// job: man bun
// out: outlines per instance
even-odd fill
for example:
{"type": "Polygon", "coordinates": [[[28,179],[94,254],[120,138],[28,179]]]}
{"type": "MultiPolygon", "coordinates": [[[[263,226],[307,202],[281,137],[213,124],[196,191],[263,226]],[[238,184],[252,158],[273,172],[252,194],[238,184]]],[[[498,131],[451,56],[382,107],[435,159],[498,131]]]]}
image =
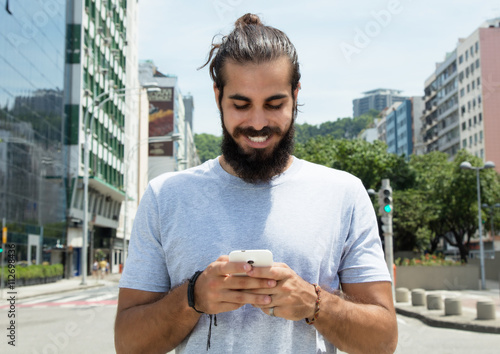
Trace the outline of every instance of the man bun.
{"type": "Polygon", "coordinates": [[[247,13],[236,20],[235,25],[235,27],[243,27],[247,25],[263,25],[260,19],[257,15],[249,13],[247,13]]]}

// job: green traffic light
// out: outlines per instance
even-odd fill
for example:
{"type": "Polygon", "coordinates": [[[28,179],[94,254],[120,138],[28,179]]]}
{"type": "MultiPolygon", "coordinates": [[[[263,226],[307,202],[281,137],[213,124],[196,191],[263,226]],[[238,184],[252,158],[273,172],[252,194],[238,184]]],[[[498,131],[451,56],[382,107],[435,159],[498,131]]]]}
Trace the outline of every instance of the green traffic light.
{"type": "Polygon", "coordinates": [[[388,213],[390,213],[392,210],[392,208],[390,204],[384,206],[384,211],[388,213]]]}

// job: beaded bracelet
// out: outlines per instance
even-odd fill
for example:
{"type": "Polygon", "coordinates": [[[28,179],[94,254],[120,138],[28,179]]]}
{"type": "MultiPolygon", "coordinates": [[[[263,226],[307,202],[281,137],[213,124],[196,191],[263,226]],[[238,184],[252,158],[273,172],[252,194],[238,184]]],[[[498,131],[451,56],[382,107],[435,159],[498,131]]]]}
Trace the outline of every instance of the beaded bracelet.
{"type": "Polygon", "coordinates": [[[307,318],[305,318],[306,323],[309,325],[315,324],[314,323],[317,318],[318,318],[320,310],[321,296],[320,298],[321,289],[319,285],[317,284],[311,284],[314,286],[317,297],[315,305],[315,310],[313,318],[310,320],[307,318]]]}

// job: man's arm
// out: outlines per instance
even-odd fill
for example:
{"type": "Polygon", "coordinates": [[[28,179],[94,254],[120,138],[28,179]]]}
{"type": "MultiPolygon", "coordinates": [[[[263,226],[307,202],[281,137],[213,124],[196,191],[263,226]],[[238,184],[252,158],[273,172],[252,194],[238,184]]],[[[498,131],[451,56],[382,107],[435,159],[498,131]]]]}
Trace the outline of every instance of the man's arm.
{"type": "MultiPolygon", "coordinates": [[[[343,292],[338,294],[332,294],[323,289],[321,293],[320,313],[314,324],[317,330],[330,342],[343,351],[351,353],[394,353],[397,343],[397,325],[390,282],[366,282],[368,283],[342,284],[343,292]]],[[[263,306],[253,305],[260,308],[269,315],[269,308],[274,307],[275,316],[295,321],[313,318],[315,311],[315,303],[317,295],[313,286],[304,280],[285,264],[281,263],[277,263],[269,270],[255,268],[247,274],[253,277],[274,279],[278,282],[273,290],[251,290],[251,292],[259,294],[268,293],[272,298],[271,304],[263,306]]]]}
{"type": "MultiPolygon", "coordinates": [[[[188,305],[187,294],[188,285],[186,281],[180,286],[171,290],[168,294],[143,291],[124,288],[120,289],[117,314],[115,325],[115,345],[117,353],[165,353],[175,348],[186,338],[198,322],[200,315],[188,305]]],[[[195,284],[195,305],[198,310],[206,313],[213,314],[235,310],[246,304],[257,304],[264,306],[269,303],[271,299],[268,294],[259,295],[239,291],[251,289],[271,289],[277,284],[274,280],[245,277],[233,277],[228,275],[235,273],[244,273],[250,270],[251,266],[245,263],[228,263],[228,256],[221,256],[217,261],[209,265],[199,277],[195,284]]]]}
{"type": "Polygon", "coordinates": [[[192,330],[201,316],[187,305],[187,282],[166,294],[143,291],[125,288],[120,288],[117,314],[115,325],[115,346],[117,353],[165,353],[175,348],[192,330]]]}
{"type": "Polygon", "coordinates": [[[398,335],[396,317],[393,303],[391,286],[390,282],[368,282],[370,283],[342,284],[343,294],[332,294],[325,291],[321,292],[321,307],[320,314],[314,325],[323,336],[341,350],[351,353],[393,353],[396,349],[398,335]]]}

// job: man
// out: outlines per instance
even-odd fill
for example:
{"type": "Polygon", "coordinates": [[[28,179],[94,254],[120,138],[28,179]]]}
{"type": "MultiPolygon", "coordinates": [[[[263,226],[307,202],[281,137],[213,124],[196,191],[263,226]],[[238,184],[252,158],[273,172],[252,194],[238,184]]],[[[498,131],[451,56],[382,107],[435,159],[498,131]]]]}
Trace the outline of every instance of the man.
{"type": "Polygon", "coordinates": [[[360,181],[349,174],[309,163],[293,157],[293,124],[297,109],[300,73],[295,49],[285,34],[277,29],[263,25],[257,16],[248,14],[238,20],[232,33],[213,46],[209,59],[216,101],[220,110],[224,137],[221,156],[193,169],[161,176],[151,182],[138,210],[131,239],[130,253],[121,281],[115,332],[117,353],[164,353],[176,348],[178,352],[197,353],[208,350],[218,353],[332,353],[339,349],[354,353],[394,353],[397,341],[397,328],[389,275],[383,257],[373,207],[360,181]],[[228,262],[228,252],[243,249],[270,249],[276,263],[271,267],[253,267],[249,264],[228,262]],[[232,276],[236,273],[247,273],[248,277],[232,276]]]}

